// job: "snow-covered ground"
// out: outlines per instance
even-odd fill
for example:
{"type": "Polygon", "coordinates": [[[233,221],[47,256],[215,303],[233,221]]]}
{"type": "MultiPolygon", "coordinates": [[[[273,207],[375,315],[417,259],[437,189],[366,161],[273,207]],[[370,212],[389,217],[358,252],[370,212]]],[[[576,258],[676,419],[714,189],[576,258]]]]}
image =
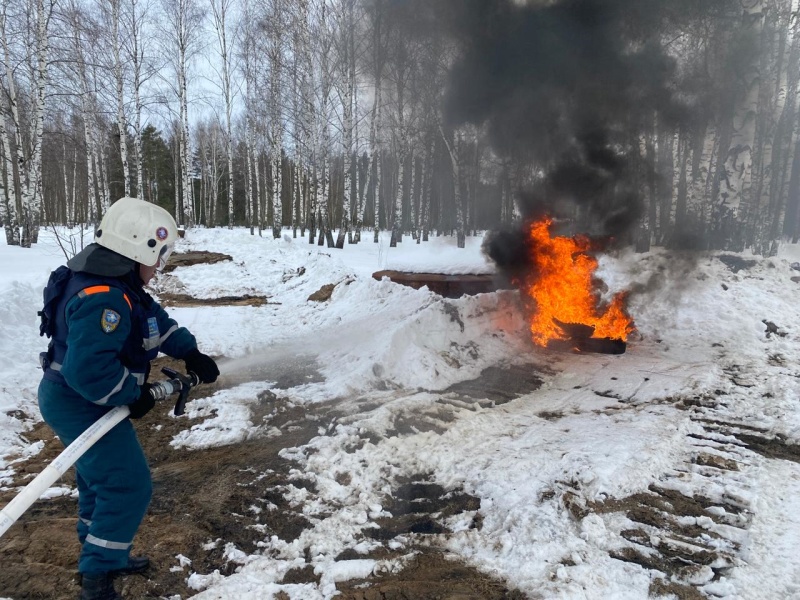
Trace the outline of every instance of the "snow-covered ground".
{"type": "MultiPolygon", "coordinates": [[[[800,464],[753,451],[741,441],[745,433],[786,444],[800,444],[800,284],[792,264],[800,258],[800,248],[786,244],[775,258],[735,255],[753,263],[746,268],[730,267],[717,254],[623,253],[602,257],[597,275],[608,285],[608,293],[630,289],[629,309],[638,329],[622,356],[546,352],[531,346],[514,292],[504,291],[452,300],[370,277],[381,269],[445,272],[492,272],[475,237],[461,250],[446,236],[418,245],[409,239],[391,249],[386,236],[339,250],[307,244],[307,240],[260,238],[243,229],[191,229],[176,251],[203,250],[228,253],[232,261],[179,268],[155,282],[154,293],[179,292],[202,298],[250,294],[268,296],[270,302],[259,307],[215,306],[170,309],[170,314],[196,334],[202,351],[219,356],[223,376],[247,381],[188,404],[190,416],[212,405],[218,410],[201,425],[176,435],[173,446],[191,448],[234,443],[264,432],[248,418],[253,397],[275,385],[269,374],[290,356],[311,356],[325,379],[280,392],[298,405],[336,402],[345,416],[302,448],[286,449],[302,477],[315,482],[315,493],[296,487],[292,498],[313,525],[292,543],[266,537],[257,556],[230,549],[238,573],[186,573],[199,598],[263,599],[281,590],[294,599],[333,598],[337,581],[398,568],[403,561],[333,560],[347,547],[367,555],[371,544],[354,540],[386,511],[380,503],[398,477],[429,472],[431,482],[479,497],[482,527],[470,527],[475,513],[451,516],[444,542],[449,552],[518,589],[545,598],[646,598],[658,572],[615,557],[632,543],[622,532],[638,528],[621,512],[596,508],[656,487],[704,500],[719,519],[682,514],[681,524],[707,530],[707,542],[724,556],[680,579],[712,597],[746,599],[800,598],[800,464]],[[544,381],[540,388],[504,404],[462,402],[444,389],[498,366],[529,365],[544,381]],[[304,562],[308,550],[320,584],[280,584],[282,574],[304,562]],[[387,435],[399,419],[436,421],[444,410],[448,418],[438,427],[412,427],[405,435],[387,435]],[[326,284],[337,284],[329,302],[308,301],[308,296],[326,284]],[[708,464],[708,455],[735,467],[720,469],[708,464]],[[765,320],[776,324],[779,332],[767,335],[765,320]]],[[[32,250],[0,246],[0,486],[9,484],[14,458],[40,450],[26,445],[23,432],[39,417],[35,396],[39,378],[37,355],[47,344],[38,335],[36,312],[49,271],[65,260],[49,231],[32,250]]],[[[660,532],[645,528],[644,556],[661,546],[660,532]]],[[[402,537],[390,542],[396,550],[411,542],[402,537]]]]}

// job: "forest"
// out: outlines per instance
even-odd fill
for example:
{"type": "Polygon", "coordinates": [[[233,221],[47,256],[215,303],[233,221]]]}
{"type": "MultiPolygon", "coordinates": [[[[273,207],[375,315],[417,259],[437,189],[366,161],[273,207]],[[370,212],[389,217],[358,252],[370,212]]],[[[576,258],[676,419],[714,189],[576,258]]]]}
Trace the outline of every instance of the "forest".
{"type": "Polygon", "coordinates": [[[781,241],[796,242],[800,231],[799,0],[265,0],[20,0],[1,3],[0,136],[0,217],[8,245],[31,246],[41,226],[96,224],[110,203],[122,196],[138,196],[169,209],[181,227],[249,227],[252,234],[280,237],[285,228],[316,243],[339,247],[391,230],[393,245],[409,235],[419,243],[432,235],[455,235],[460,243],[479,230],[512,230],[542,214],[555,218],[572,232],[611,238],[644,251],[654,246],[773,254],[781,241]]]}

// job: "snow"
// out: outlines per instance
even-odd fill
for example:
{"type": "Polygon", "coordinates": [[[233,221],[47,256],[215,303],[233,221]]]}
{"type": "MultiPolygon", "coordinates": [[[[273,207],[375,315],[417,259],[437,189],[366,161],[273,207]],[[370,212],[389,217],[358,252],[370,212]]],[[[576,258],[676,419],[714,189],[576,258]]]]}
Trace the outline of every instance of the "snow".
{"type": "MultiPolygon", "coordinates": [[[[657,487],[719,503],[708,511],[719,518],[683,516],[683,523],[703,528],[731,561],[720,578],[707,566],[682,579],[717,599],[800,598],[800,463],[762,456],[738,443],[736,434],[756,428],[763,436],[800,444],[800,308],[794,263],[800,259],[800,248],[786,243],[776,258],[736,255],[755,264],[734,273],[715,253],[683,255],[657,249],[644,255],[623,251],[601,257],[598,274],[611,293],[630,289],[629,308],[638,329],[622,356],[546,352],[531,346],[515,292],[507,291],[450,299],[371,277],[378,270],[453,273],[491,273],[493,268],[480,251],[481,238],[468,238],[466,249],[458,249],[453,238],[439,236],[419,245],[409,239],[390,249],[387,234],[336,251],[285,234],[281,239],[252,237],[246,229],[190,229],[176,251],[203,250],[227,253],[233,260],[179,268],[155,282],[154,293],[179,292],[202,298],[249,294],[269,297],[263,306],[209,306],[171,309],[169,313],[195,333],[202,351],[221,356],[222,375],[237,383],[206,398],[198,391],[186,406],[188,415],[206,420],[175,435],[171,446],[185,450],[225,445],[283,433],[251,418],[257,394],[273,389],[285,366],[310,365],[320,374],[280,392],[293,403],[309,407],[334,400],[344,417],[324,425],[306,447],[285,449],[283,456],[296,462],[296,476],[314,481],[315,493],[287,484],[285,495],[313,524],[291,543],[266,535],[258,554],[249,555],[222,539],[227,559],[238,566],[234,575],[195,572],[189,559],[177,555],[174,570],[183,571],[198,600],[267,598],[281,592],[293,599],[332,599],[338,582],[401,569],[404,560],[333,559],[347,548],[366,556],[371,547],[358,534],[388,513],[381,503],[398,477],[430,472],[430,481],[480,498],[480,508],[449,517],[443,543],[448,553],[526,593],[549,598],[644,598],[658,573],[611,556],[629,543],[620,534],[632,524],[622,511],[567,511],[565,497],[585,508],[657,487]],[[504,404],[465,401],[442,390],[494,366],[529,365],[543,380],[542,387],[504,404]],[[280,584],[287,570],[304,566],[307,552],[319,584],[280,584]],[[701,453],[736,462],[738,470],[717,472],[694,459],[701,453]],[[329,302],[308,301],[308,296],[327,284],[337,284],[329,302]],[[413,427],[403,435],[388,435],[400,420],[441,427],[413,427]],[[779,332],[767,336],[765,321],[776,323],[779,332]],[[482,527],[470,526],[477,513],[482,527]]],[[[39,377],[37,355],[47,344],[38,335],[36,312],[49,271],[65,261],[52,232],[44,231],[32,250],[0,246],[0,486],[9,486],[16,462],[42,449],[26,442],[25,431],[40,418],[35,398],[39,377]]],[[[401,535],[386,545],[412,554],[411,540],[401,535]]],[[[60,485],[49,490],[46,497],[73,493],[60,485]]]]}

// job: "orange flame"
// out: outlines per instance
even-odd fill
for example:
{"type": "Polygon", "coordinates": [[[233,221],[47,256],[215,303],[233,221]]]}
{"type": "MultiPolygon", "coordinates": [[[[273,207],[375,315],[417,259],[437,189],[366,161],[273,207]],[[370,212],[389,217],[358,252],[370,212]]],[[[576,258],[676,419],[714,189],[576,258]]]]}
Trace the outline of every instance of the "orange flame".
{"type": "Polygon", "coordinates": [[[534,343],[545,346],[549,340],[569,338],[567,334],[556,324],[555,319],[563,323],[585,325],[595,328],[591,337],[617,339],[625,341],[634,328],[632,320],[625,313],[625,292],[617,293],[601,315],[593,289],[593,275],[598,265],[597,260],[588,253],[591,248],[591,240],[586,236],[564,237],[551,237],[549,231],[553,219],[545,218],[529,225],[529,238],[534,271],[522,285],[522,289],[533,302],[533,315],[530,322],[530,328],[534,343]]]}

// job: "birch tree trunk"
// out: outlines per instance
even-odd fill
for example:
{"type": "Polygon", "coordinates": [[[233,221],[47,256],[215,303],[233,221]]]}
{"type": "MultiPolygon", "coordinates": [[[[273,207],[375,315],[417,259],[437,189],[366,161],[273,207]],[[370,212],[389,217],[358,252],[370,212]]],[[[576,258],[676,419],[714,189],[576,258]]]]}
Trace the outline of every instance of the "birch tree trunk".
{"type": "Polygon", "coordinates": [[[281,88],[281,80],[283,68],[283,27],[282,22],[283,8],[281,0],[273,0],[273,22],[270,31],[269,54],[271,72],[270,77],[270,94],[269,98],[270,110],[270,167],[272,171],[272,199],[273,214],[272,231],[274,239],[280,239],[283,221],[282,202],[282,169],[281,150],[283,134],[281,88]]]}
{"type": "Polygon", "coordinates": [[[14,175],[14,166],[11,153],[10,142],[5,124],[5,119],[2,111],[0,111],[0,136],[2,139],[5,168],[10,186],[3,189],[0,199],[0,219],[2,221],[5,232],[6,242],[9,246],[20,246],[20,228],[19,217],[17,211],[17,197],[13,183],[14,175]]]}
{"type": "Polygon", "coordinates": [[[144,45],[141,18],[137,12],[138,0],[131,0],[130,40],[130,57],[132,68],[132,82],[134,97],[134,145],[137,164],[137,182],[136,189],[138,198],[144,199],[144,188],[143,165],[144,159],[142,149],[142,117],[143,105],[141,95],[141,89],[143,84],[142,71],[144,60],[144,45]]]}
{"type": "Polygon", "coordinates": [[[120,154],[123,172],[124,188],[124,197],[131,197],[131,184],[128,159],[127,124],[125,110],[123,67],[121,57],[120,25],[121,17],[121,0],[109,0],[111,5],[112,45],[114,77],[116,88],[116,120],[119,142],[120,154]]]}
{"type": "Polygon", "coordinates": [[[87,218],[90,223],[97,223],[102,215],[99,211],[97,183],[99,178],[98,168],[99,164],[96,137],[93,130],[94,114],[91,89],[89,84],[82,32],[82,25],[83,18],[77,7],[73,6],[71,13],[72,40],[76,74],[78,79],[84,138],[87,162],[87,218]]]}
{"type": "MultiPolygon", "coordinates": [[[[746,207],[752,184],[752,154],[755,142],[756,121],[761,72],[755,47],[743,59],[747,64],[739,64],[739,94],[735,101],[730,141],[727,147],[727,158],[724,163],[725,176],[728,188],[727,208],[731,213],[732,219],[736,219],[746,207]]],[[[742,19],[744,31],[754,40],[760,39],[764,16],[763,7],[763,0],[742,0],[743,15],[742,19]]],[[[735,237],[728,249],[740,252],[744,247],[744,234],[737,228],[732,233],[735,237]]]]}
{"type": "Polygon", "coordinates": [[[773,175],[769,192],[770,219],[770,239],[777,239],[783,231],[788,209],[787,189],[791,171],[791,162],[793,131],[791,126],[798,111],[798,87],[800,70],[790,67],[800,62],[800,23],[796,17],[784,25],[788,35],[788,50],[785,62],[787,67],[782,73],[779,83],[779,94],[782,98],[780,115],[775,130],[775,138],[773,143],[774,153],[773,160],[774,164],[773,175]]]}
{"type": "Polygon", "coordinates": [[[179,106],[179,170],[180,191],[175,210],[176,221],[180,227],[192,226],[195,220],[192,198],[191,166],[192,161],[188,112],[188,68],[189,60],[193,53],[201,14],[194,0],[163,0],[168,20],[166,33],[169,37],[165,50],[167,56],[175,57],[173,65],[176,77],[176,93],[179,106]]]}
{"type": "Polygon", "coordinates": [[[264,206],[262,203],[261,182],[260,165],[260,153],[258,147],[255,147],[255,173],[256,195],[254,206],[254,220],[258,225],[258,231],[259,237],[261,237],[266,217],[265,216],[266,211],[264,206]]]}
{"type": "Polygon", "coordinates": [[[454,132],[454,138],[452,144],[440,125],[439,125],[440,132],[450,158],[454,189],[454,197],[456,212],[456,223],[457,245],[460,248],[464,248],[466,239],[465,230],[465,223],[461,187],[461,173],[459,155],[459,150],[462,144],[460,132],[454,132]]]}
{"type": "Polygon", "coordinates": [[[23,140],[23,128],[20,116],[18,95],[15,85],[6,26],[6,4],[2,10],[2,41],[4,48],[6,75],[6,92],[14,129],[16,152],[16,168],[20,183],[20,199],[22,232],[19,243],[23,247],[30,247],[35,240],[42,207],[40,190],[42,147],[46,91],[48,80],[49,26],[54,0],[32,0],[28,6],[30,18],[30,41],[31,59],[28,63],[32,85],[29,102],[30,126],[27,138],[23,140]]]}
{"type": "Polygon", "coordinates": [[[335,34],[329,29],[329,16],[327,12],[327,3],[323,1],[320,19],[321,26],[319,35],[320,41],[320,89],[321,93],[319,126],[321,141],[318,145],[318,160],[317,173],[321,174],[319,183],[320,193],[318,198],[319,216],[319,246],[327,240],[328,247],[335,247],[329,220],[330,198],[330,109],[329,104],[333,81],[332,65],[330,59],[330,53],[335,34]]]}
{"type": "MultiPolygon", "coordinates": [[[[217,35],[218,49],[221,61],[222,90],[225,109],[225,150],[227,162],[227,209],[228,227],[232,229],[234,222],[234,189],[232,125],[233,96],[231,83],[232,57],[234,38],[228,31],[228,17],[230,9],[233,4],[232,0],[211,0],[211,6],[215,30],[217,35]]],[[[211,221],[209,225],[216,225],[216,221],[211,221]]]]}
{"type": "Polygon", "coordinates": [[[310,25],[309,20],[309,0],[296,0],[298,5],[295,44],[295,50],[299,80],[298,85],[298,94],[296,112],[298,168],[302,177],[307,180],[307,204],[303,213],[304,223],[309,229],[309,242],[313,243],[315,235],[315,209],[311,182],[316,179],[314,169],[313,174],[309,167],[314,165],[316,160],[316,137],[313,132],[313,117],[314,113],[313,98],[313,69],[310,25]]]}
{"type": "Polygon", "coordinates": [[[249,116],[245,115],[245,135],[246,157],[246,194],[245,209],[247,226],[249,227],[251,236],[254,236],[254,211],[253,184],[253,142],[252,125],[249,116]]]}
{"type": "Polygon", "coordinates": [[[427,147],[427,151],[424,159],[422,165],[423,172],[421,177],[422,185],[420,201],[422,241],[428,241],[429,237],[430,221],[430,216],[432,200],[433,184],[433,167],[435,144],[433,135],[429,133],[429,137],[427,147]]]}
{"type": "Polygon", "coordinates": [[[344,165],[344,195],[342,205],[342,221],[336,245],[341,250],[344,246],[345,235],[351,235],[351,213],[354,196],[352,172],[353,166],[353,130],[354,126],[353,107],[356,78],[354,32],[354,0],[345,0],[345,15],[344,24],[342,28],[345,71],[344,91],[342,99],[343,107],[343,130],[342,141],[344,165]]]}
{"type": "Polygon", "coordinates": [[[400,60],[396,77],[396,98],[397,106],[396,121],[396,139],[398,171],[397,176],[397,185],[395,190],[393,220],[390,247],[396,247],[397,243],[402,242],[404,185],[405,179],[405,166],[409,141],[407,129],[405,125],[405,108],[404,104],[405,86],[405,61],[400,60]]]}

